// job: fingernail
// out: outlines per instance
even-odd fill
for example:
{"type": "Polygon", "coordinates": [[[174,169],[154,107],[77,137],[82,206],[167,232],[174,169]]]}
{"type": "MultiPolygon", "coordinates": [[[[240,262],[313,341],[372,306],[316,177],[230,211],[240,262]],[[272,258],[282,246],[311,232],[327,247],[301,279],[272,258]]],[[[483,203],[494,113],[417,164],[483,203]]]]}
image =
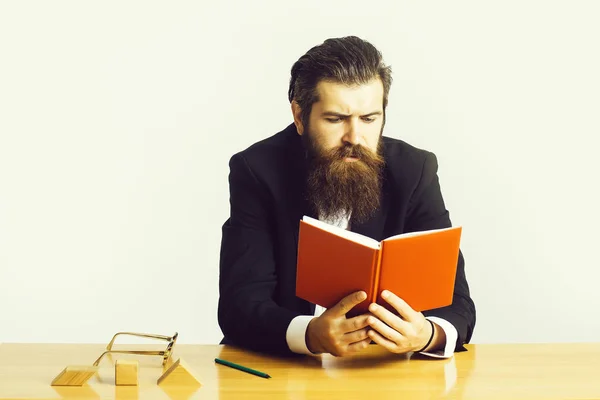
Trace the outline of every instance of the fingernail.
{"type": "Polygon", "coordinates": [[[385,289],[382,293],[382,296],[384,299],[388,297],[389,296],[389,292],[386,290],[385,289]]]}
{"type": "Polygon", "coordinates": [[[377,311],[378,307],[376,304],[371,304],[369,308],[371,312],[372,311],[373,312],[377,311]]]}
{"type": "Polygon", "coordinates": [[[367,321],[368,324],[370,325],[375,323],[375,319],[371,317],[369,317],[367,321]]]}

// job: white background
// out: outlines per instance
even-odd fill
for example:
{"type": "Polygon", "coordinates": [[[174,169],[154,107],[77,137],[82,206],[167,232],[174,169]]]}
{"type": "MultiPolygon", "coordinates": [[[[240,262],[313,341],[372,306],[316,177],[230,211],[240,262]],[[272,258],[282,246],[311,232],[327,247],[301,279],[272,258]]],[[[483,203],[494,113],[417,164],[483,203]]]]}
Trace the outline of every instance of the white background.
{"type": "Polygon", "coordinates": [[[442,189],[454,224],[464,226],[463,244],[467,273],[478,312],[474,343],[596,341],[600,338],[599,253],[598,163],[600,92],[599,1],[309,1],[272,1],[228,2],[158,1],[8,1],[0,3],[0,342],[107,342],[115,331],[128,330],[170,334],[179,330],[181,343],[216,343],[222,338],[216,319],[219,250],[222,224],[228,216],[228,160],[231,155],[291,123],[287,91],[290,67],[303,53],[326,38],[354,34],[374,42],[394,71],[386,134],[435,152],[439,159],[442,189]]]}

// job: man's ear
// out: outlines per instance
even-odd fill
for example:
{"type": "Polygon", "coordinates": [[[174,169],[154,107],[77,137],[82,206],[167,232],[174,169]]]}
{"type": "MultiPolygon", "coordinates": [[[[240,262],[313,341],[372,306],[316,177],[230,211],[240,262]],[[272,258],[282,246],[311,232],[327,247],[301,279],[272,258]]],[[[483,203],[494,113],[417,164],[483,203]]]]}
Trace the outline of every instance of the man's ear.
{"type": "Polygon", "coordinates": [[[303,135],[304,131],[304,128],[301,117],[301,111],[302,111],[298,103],[294,100],[291,103],[291,108],[295,126],[296,124],[297,131],[299,135],[303,135]]]}

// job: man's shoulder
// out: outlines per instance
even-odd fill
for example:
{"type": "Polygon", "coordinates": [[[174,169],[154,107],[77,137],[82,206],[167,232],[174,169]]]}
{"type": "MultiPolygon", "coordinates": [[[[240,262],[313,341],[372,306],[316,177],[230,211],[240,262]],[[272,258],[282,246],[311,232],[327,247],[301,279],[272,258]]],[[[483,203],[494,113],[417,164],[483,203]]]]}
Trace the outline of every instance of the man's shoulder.
{"type": "Polygon", "coordinates": [[[232,169],[238,167],[247,168],[252,171],[254,175],[263,179],[270,181],[276,178],[281,179],[298,173],[298,169],[302,159],[302,147],[301,138],[297,133],[295,125],[291,124],[282,130],[250,145],[234,154],[229,161],[229,165],[232,169]]]}
{"type": "Polygon", "coordinates": [[[417,147],[402,140],[393,138],[386,136],[382,137],[384,152],[384,156],[387,164],[392,167],[399,167],[403,168],[412,167],[422,167],[427,162],[435,162],[435,156],[433,152],[422,148],[417,147]]]}
{"type": "Polygon", "coordinates": [[[235,153],[232,157],[242,157],[248,160],[263,159],[266,157],[273,157],[290,151],[297,150],[300,144],[300,137],[296,131],[295,125],[291,124],[282,130],[254,143],[247,147],[235,153]]]}

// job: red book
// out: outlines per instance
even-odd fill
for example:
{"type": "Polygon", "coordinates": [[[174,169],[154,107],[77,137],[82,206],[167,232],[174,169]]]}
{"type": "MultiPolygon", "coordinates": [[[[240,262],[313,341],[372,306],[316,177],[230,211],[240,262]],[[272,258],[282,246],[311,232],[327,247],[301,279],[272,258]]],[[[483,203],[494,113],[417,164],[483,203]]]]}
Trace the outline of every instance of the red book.
{"type": "Polygon", "coordinates": [[[300,222],[297,266],[296,296],[329,309],[347,295],[360,290],[367,292],[367,299],[353,309],[348,316],[367,313],[369,304],[374,302],[391,310],[395,311],[380,295],[383,290],[389,290],[404,300],[417,312],[451,305],[452,301],[462,228],[457,227],[401,234],[386,239],[380,242],[360,234],[339,228],[306,216],[300,222]]]}

